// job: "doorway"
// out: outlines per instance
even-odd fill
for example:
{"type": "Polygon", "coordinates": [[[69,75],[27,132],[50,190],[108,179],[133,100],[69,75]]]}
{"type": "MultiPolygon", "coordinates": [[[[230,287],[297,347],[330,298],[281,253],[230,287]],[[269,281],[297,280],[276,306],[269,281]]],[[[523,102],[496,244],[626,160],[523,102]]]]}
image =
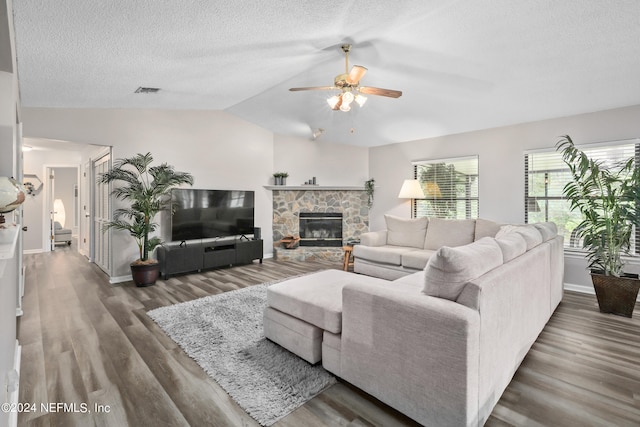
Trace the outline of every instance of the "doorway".
{"type": "Polygon", "coordinates": [[[55,250],[56,246],[63,245],[71,246],[73,242],[77,241],[79,226],[78,170],[77,166],[69,167],[63,166],[48,167],[47,172],[49,191],[49,203],[48,203],[50,215],[49,233],[50,239],[50,249],[55,250]]]}

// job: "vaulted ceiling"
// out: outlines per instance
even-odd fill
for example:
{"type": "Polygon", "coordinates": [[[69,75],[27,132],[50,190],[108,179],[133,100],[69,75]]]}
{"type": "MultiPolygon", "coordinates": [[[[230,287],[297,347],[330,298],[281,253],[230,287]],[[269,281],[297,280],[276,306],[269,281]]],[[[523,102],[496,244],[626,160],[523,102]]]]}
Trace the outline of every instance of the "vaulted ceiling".
{"type": "Polygon", "coordinates": [[[640,104],[640,2],[636,0],[370,0],[317,1],[289,0],[250,1],[184,0],[167,1],[145,0],[14,0],[17,61],[23,107],[197,109],[224,110],[278,133],[309,138],[318,127],[326,131],[317,140],[365,146],[373,146],[640,104]],[[355,107],[349,112],[332,111],[324,101],[336,91],[289,92],[291,86],[332,86],[334,77],[346,70],[341,44],[353,44],[349,62],[369,68],[360,84],[403,91],[401,99],[370,96],[363,108],[355,107]],[[156,94],[133,93],[139,86],[161,88],[156,94]]]}

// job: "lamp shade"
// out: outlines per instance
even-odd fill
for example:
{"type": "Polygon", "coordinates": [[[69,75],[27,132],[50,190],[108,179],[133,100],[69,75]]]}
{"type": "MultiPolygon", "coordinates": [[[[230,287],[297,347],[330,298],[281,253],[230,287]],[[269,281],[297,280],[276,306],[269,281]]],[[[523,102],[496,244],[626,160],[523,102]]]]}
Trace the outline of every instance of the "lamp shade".
{"type": "Polygon", "coordinates": [[[398,198],[411,199],[421,198],[425,198],[425,195],[419,181],[415,179],[408,179],[403,182],[398,198]]]}

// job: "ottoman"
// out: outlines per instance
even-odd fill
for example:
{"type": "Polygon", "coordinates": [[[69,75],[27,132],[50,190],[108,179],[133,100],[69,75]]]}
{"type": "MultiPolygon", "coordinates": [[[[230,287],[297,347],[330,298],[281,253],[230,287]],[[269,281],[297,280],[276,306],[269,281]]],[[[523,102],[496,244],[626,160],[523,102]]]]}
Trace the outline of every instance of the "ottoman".
{"type": "Polygon", "coordinates": [[[341,334],[342,320],[342,288],[349,283],[388,283],[387,281],[338,270],[327,270],[291,279],[270,286],[267,290],[267,306],[264,313],[264,331],[265,337],[287,349],[312,364],[319,362],[322,358],[322,344],[324,331],[337,335],[341,334]]]}

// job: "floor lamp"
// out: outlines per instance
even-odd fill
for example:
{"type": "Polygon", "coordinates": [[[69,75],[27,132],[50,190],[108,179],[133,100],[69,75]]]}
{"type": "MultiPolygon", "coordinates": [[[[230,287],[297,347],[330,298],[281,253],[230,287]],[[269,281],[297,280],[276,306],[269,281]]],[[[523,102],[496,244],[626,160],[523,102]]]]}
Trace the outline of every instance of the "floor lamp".
{"type": "Polygon", "coordinates": [[[410,199],[411,203],[410,206],[411,214],[411,218],[414,218],[413,211],[413,200],[418,199],[425,198],[424,192],[420,183],[417,179],[405,179],[399,193],[398,198],[405,199],[410,199]]]}

